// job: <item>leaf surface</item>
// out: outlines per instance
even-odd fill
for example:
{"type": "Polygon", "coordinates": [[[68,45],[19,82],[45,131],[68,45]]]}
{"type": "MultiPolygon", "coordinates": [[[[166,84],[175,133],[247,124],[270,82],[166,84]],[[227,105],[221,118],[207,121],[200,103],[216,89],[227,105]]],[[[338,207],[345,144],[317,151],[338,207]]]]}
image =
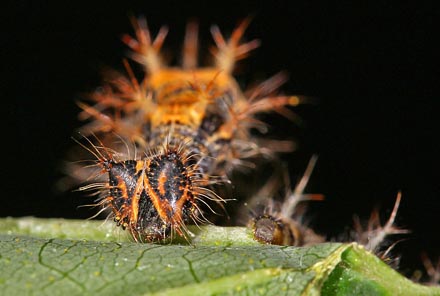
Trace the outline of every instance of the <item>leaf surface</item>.
{"type": "Polygon", "coordinates": [[[0,219],[0,295],[220,295],[352,295],[353,290],[358,295],[440,295],[439,288],[430,288],[413,283],[402,276],[357,244],[326,243],[305,248],[263,245],[254,242],[245,228],[204,227],[196,232],[193,244],[139,244],[128,241],[125,235],[113,231],[111,226],[99,226],[101,222],[27,218],[13,219],[0,219]]]}

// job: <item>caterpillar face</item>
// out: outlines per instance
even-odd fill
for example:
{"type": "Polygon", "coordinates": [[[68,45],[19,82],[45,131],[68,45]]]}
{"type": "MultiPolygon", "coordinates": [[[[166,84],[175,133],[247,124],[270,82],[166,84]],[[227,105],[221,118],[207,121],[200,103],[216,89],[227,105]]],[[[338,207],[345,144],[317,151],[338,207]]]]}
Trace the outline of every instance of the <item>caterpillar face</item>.
{"type": "Polygon", "coordinates": [[[266,244],[285,245],[294,245],[296,246],[301,245],[301,235],[296,226],[285,224],[280,220],[270,215],[266,214],[253,218],[250,223],[250,226],[253,231],[254,237],[256,240],[266,244]]]}
{"type": "Polygon", "coordinates": [[[120,162],[110,162],[107,167],[110,189],[104,205],[110,207],[114,214],[114,219],[118,225],[128,229],[135,239],[141,241],[147,241],[164,239],[169,235],[172,228],[180,234],[184,233],[184,225],[190,217],[196,214],[197,208],[196,203],[197,193],[193,187],[193,181],[196,177],[178,151],[168,150],[162,153],[137,161],[131,160],[120,162]]]}
{"type": "MultiPolygon", "coordinates": [[[[240,42],[249,21],[245,20],[233,31],[230,39],[225,39],[216,26],[211,29],[216,47],[212,49],[215,64],[204,67],[197,67],[198,46],[197,25],[189,24],[185,38],[182,67],[169,67],[163,63],[160,51],[168,30],[163,27],[156,37],[152,37],[144,19],[133,20],[136,37],[124,36],[123,40],[132,50],[131,58],[144,66],[145,76],[140,80],[135,77],[128,63],[124,63],[129,77],[116,73],[111,74],[106,85],[90,96],[93,104],[79,103],[81,108],[80,119],[89,122],[79,130],[93,147],[88,150],[96,156],[102,182],[101,196],[96,205],[111,211],[117,224],[128,230],[136,241],[154,241],[168,238],[174,233],[187,238],[187,223],[202,223],[207,222],[200,205],[210,208],[212,202],[223,203],[228,199],[219,196],[210,186],[226,181],[229,172],[236,167],[246,163],[246,158],[254,158],[269,152],[258,144],[258,139],[251,135],[250,130],[265,125],[254,118],[256,114],[273,110],[287,114],[285,106],[298,104],[301,98],[293,96],[275,96],[276,89],[285,81],[285,77],[279,74],[258,86],[245,92],[240,89],[232,74],[236,61],[245,58],[259,43],[256,39],[247,43],[240,42]],[[130,151],[123,154],[124,146],[130,151]],[[88,139],[92,134],[96,141],[88,139]]],[[[88,178],[85,168],[77,176],[81,182],[88,178]]],[[[100,187],[91,184],[82,187],[86,189],[100,187]]]]}

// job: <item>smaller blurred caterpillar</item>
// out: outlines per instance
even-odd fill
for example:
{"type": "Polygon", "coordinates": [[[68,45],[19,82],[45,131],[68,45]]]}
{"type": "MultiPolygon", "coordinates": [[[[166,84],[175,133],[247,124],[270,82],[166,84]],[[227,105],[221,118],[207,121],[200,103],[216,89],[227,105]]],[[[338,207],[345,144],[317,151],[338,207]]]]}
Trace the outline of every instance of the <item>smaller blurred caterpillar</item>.
{"type": "MultiPolygon", "coordinates": [[[[266,244],[298,246],[308,246],[320,243],[325,242],[326,238],[316,233],[304,223],[303,218],[305,208],[299,206],[300,203],[312,200],[323,200],[323,196],[319,194],[304,194],[304,191],[317,160],[317,156],[313,156],[310,161],[303,176],[295,188],[293,192],[288,192],[282,203],[276,203],[271,197],[272,193],[265,197],[266,204],[262,214],[254,214],[247,225],[252,231],[254,239],[266,244]]],[[[386,223],[382,226],[379,216],[379,212],[376,208],[372,213],[368,221],[366,228],[364,228],[358,216],[354,216],[354,227],[347,237],[342,237],[337,241],[354,241],[362,245],[368,250],[374,253],[385,262],[396,267],[400,257],[390,258],[390,252],[401,239],[391,243],[388,238],[393,235],[407,234],[410,231],[398,227],[394,225],[401,199],[401,191],[397,195],[393,209],[386,223]]],[[[432,275],[436,273],[431,270],[432,275]]]]}
{"type": "Polygon", "coordinates": [[[263,243],[279,245],[306,246],[324,242],[325,238],[315,233],[311,228],[307,227],[302,220],[304,212],[304,207],[301,211],[299,204],[306,201],[315,200],[324,200],[323,195],[317,194],[304,194],[304,191],[317,160],[316,155],[311,158],[303,176],[292,193],[288,187],[285,199],[282,203],[276,203],[273,199],[267,198],[268,203],[264,209],[262,214],[254,214],[248,225],[252,230],[254,239],[263,243]]]}
{"type": "Polygon", "coordinates": [[[198,29],[196,23],[189,23],[186,33],[181,67],[168,67],[163,63],[160,52],[168,31],[164,26],[153,39],[144,18],[133,19],[136,38],[126,35],[122,39],[132,50],[131,58],[144,66],[145,76],[138,82],[128,63],[124,62],[129,77],[114,73],[108,78],[108,83],[90,97],[94,104],[78,103],[81,108],[80,119],[89,121],[80,131],[88,143],[80,144],[96,157],[91,166],[83,168],[72,166],[71,174],[83,183],[90,179],[90,169],[96,169],[92,176],[99,181],[82,186],[81,190],[97,190],[100,197],[94,205],[101,207],[101,212],[110,209],[117,225],[129,231],[135,241],[148,242],[169,238],[176,234],[187,238],[190,233],[185,225],[192,223],[198,224],[207,222],[202,206],[211,209],[211,203],[224,204],[228,199],[220,196],[212,186],[226,182],[228,173],[248,158],[258,157],[271,151],[259,143],[258,138],[250,134],[251,128],[261,128],[265,125],[254,117],[258,113],[275,111],[286,116],[292,115],[287,106],[294,106],[302,102],[299,96],[281,96],[276,94],[277,88],[286,81],[285,75],[279,74],[243,93],[232,74],[236,62],[248,56],[249,52],[259,46],[258,39],[243,44],[240,41],[249,23],[249,18],[242,21],[228,39],[224,38],[217,26],[210,28],[216,45],[212,50],[215,62],[213,67],[197,67],[198,29]]]}

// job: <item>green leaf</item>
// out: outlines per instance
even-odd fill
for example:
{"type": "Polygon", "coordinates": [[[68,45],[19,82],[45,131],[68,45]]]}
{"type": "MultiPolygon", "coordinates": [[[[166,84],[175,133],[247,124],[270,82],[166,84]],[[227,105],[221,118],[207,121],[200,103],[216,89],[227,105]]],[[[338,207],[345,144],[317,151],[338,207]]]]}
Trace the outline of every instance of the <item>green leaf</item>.
{"type": "Polygon", "coordinates": [[[261,245],[254,242],[246,228],[204,227],[196,232],[191,245],[175,244],[141,244],[129,242],[125,233],[114,231],[114,226],[95,221],[77,221],[27,218],[13,219],[0,219],[0,295],[214,295],[387,295],[440,295],[440,289],[424,287],[407,280],[357,244],[327,243],[306,248],[261,245]]]}

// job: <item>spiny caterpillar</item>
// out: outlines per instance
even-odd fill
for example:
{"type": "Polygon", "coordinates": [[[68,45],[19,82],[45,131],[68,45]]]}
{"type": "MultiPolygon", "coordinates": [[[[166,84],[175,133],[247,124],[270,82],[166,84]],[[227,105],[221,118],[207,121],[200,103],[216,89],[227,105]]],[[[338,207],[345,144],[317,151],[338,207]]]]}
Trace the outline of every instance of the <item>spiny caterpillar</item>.
{"type": "MultiPolygon", "coordinates": [[[[288,184],[284,200],[277,202],[273,200],[273,190],[267,190],[263,188],[252,198],[260,200],[252,204],[252,199],[250,203],[253,208],[258,203],[265,206],[261,212],[252,211],[252,217],[247,225],[252,231],[254,239],[265,244],[300,246],[310,246],[315,244],[322,243],[326,241],[325,237],[316,233],[304,220],[305,208],[304,202],[309,201],[319,201],[324,199],[324,196],[320,194],[305,194],[304,191],[317,160],[316,155],[311,158],[303,176],[292,192],[288,184]]],[[[341,236],[335,240],[349,242],[355,241],[363,246],[368,250],[375,254],[385,262],[397,268],[399,257],[390,257],[390,252],[400,240],[394,242],[388,239],[393,235],[406,234],[410,231],[398,227],[394,225],[401,199],[400,191],[397,195],[394,207],[386,223],[383,226],[379,217],[379,212],[376,208],[372,213],[365,228],[361,222],[358,216],[354,216],[354,226],[352,231],[346,236],[341,236]]]]}
{"type": "MultiPolygon", "coordinates": [[[[301,209],[300,204],[305,201],[314,200],[323,200],[323,195],[317,194],[304,194],[304,191],[317,160],[317,156],[313,156],[310,161],[303,176],[292,193],[290,187],[286,188],[285,198],[283,202],[277,202],[267,196],[263,199],[267,202],[261,214],[253,211],[253,218],[249,221],[248,226],[253,232],[254,239],[263,243],[279,245],[306,246],[324,242],[325,238],[315,233],[311,228],[307,227],[301,219],[304,213],[304,208],[301,209]]],[[[260,202],[260,205],[264,205],[264,202],[260,202]]],[[[273,193],[268,194],[273,196],[273,193]]]]}
{"type": "MultiPolygon", "coordinates": [[[[215,45],[211,50],[214,60],[213,66],[198,67],[198,29],[195,23],[188,24],[184,41],[181,67],[169,67],[163,61],[160,51],[168,31],[166,27],[162,27],[154,39],[151,35],[144,18],[133,19],[135,38],[124,34],[123,41],[132,51],[130,58],[144,66],[145,76],[138,81],[127,61],[124,62],[128,76],[114,73],[108,78],[108,83],[90,96],[94,104],[78,103],[82,109],[79,118],[88,122],[80,131],[88,143],[82,145],[96,157],[93,167],[99,167],[95,177],[100,177],[103,182],[84,185],[81,189],[98,189],[100,197],[95,205],[101,207],[101,211],[110,209],[117,225],[128,230],[135,241],[148,242],[163,240],[176,234],[187,238],[190,233],[185,225],[192,223],[198,224],[208,222],[202,207],[210,209],[212,203],[223,204],[228,200],[213,189],[213,185],[220,185],[228,181],[228,175],[233,168],[245,163],[247,158],[254,158],[271,152],[249,131],[253,128],[263,128],[264,123],[255,118],[256,114],[273,111],[288,116],[292,113],[286,106],[295,106],[302,102],[299,96],[281,96],[276,93],[279,86],[285,82],[285,75],[279,74],[251,89],[242,92],[232,73],[236,62],[248,56],[251,51],[260,45],[258,39],[243,44],[241,40],[250,20],[245,18],[233,31],[229,39],[225,39],[217,26],[212,26],[211,31],[215,45]]],[[[89,168],[75,169],[71,171],[80,179],[85,180],[89,168]]]]}

